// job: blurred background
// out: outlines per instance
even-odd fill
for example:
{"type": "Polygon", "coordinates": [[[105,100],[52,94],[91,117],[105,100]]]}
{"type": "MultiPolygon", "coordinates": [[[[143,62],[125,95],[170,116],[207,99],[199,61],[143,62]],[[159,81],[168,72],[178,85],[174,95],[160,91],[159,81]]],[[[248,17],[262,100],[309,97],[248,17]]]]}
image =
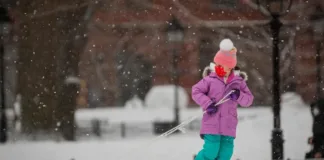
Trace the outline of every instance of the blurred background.
{"type": "Polygon", "coordinates": [[[323,72],[323,64],[322,60],[324,35],[324,0],[120,0],[0,0],[1,87],[0,136],[0,159],[51,159],[55,160],[90,159],[146,159],[191,159],[200,148],[203,141],[199,139],[200,117],[185,126],[186,132],[177,132],[167,138],[161,137],[149,147],[146,142],[176,126],[190,117],[201,114],[201,108],[191,99],[191,87],[202,78],[202,70],[212,62],[215,54],[219,49],[219,42],[225,38],[230,38],[238,49],[238,66],[249,75],[248,85],[255,97],[252,108],[239,108],[239,123],[234,159],[248,160],[324,158],[324,108],[322,76],[323,72]],[[135,151],[133,147],[143,148],[135,151]]]}

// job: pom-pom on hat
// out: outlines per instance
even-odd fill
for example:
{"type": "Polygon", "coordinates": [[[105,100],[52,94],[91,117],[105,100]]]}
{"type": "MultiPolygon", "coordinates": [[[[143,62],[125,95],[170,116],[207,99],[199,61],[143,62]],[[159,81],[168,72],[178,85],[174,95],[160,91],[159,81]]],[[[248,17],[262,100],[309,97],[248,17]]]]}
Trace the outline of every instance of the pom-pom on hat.
{"type": "Polygon", "coordinates": [[[234,68],[236,66],[237,62],[237,58],[236,56],[237,50],[234,46],[233,42],[229,39],[223,39],[220,43],[219,48],[220,46],[220,49],[216,54],[214,58],[214,61],[216,64],[226,66],[230,68],[234,68]]]}

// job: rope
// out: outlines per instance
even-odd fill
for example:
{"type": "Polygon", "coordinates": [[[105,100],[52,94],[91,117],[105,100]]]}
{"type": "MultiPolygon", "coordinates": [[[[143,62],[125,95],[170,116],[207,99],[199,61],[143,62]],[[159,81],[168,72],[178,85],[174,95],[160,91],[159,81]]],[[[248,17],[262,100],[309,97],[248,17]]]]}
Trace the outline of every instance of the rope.
{"type": "MultiPolygon", "coordinates": [[[[201,114],[194,116],[186,120],[177,126],[164,133],[152,140],[152,143],[163,137],[167,137],[169,135],[173,133],[179,129],[181,129],[188,124],[194,120],[201,116],[201,114]]],[[[233,94],[233,91],[232,91],[230,92],[223,97],[219,102],[215,104],[215,106],[219,105],[231,99],[227,98],[232,92],[233,94]]],[[[203,114],[204,114],[208,111],[204,111],[203,114]]]]}

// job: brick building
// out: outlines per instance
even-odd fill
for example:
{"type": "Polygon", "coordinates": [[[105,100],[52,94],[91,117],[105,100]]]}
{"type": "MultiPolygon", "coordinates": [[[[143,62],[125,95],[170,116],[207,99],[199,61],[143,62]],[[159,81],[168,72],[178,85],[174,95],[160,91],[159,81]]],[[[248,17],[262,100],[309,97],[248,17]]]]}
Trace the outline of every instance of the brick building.
{"type": "MultiPolygon", "coordinates": [[[[296,80],[297,86],[296,90],[303,98],[308,104],[315,100],[316,96],[317,81],[316,72],[317,68],[316,63],[316,36],[320,38],[319,40],[321,44],[320,54],[321,56],[321,75],[323,75],[323,60],[324,44],[323,46],[324,39],[324,35],[316,35],[314,31],[312,23],[300,23],[296,25],[297,31],[297,35],[295,40],[296,50],[296,80]]],[[[324,1],[310,1],[308,7],[304,11],[304,15],[302,19],[311,19],[312,14],[318,10],[324,11],[324,1]]],[[[323,95],[323,80],[321,83],[321,90],[323,95]]]]}
{"type": "MultiPolygon", "coordinates": [[[[172,47],[176,47],[180,58],[178,65],[180,84],[190,94],[192,85],[200,79],[201,69],[208,65],[218,48],[218,44],[221,39],[228,37],[232,39],[239,50],[239,65],[249,73],[250,77],[249,83],[256,97],[256,104],[271,104],[271,84],[267,81],[271,76],[271,47],[271,41],[266,18],[252,6],[237,0],[202,0],[198,1],[190,0],[147,0],[143,1],[133,0],[120,0],[116,1],[105,1],[97,11],[89,27],[90,29],[88,34],[89,40],[85,51],[82,55],[80,65],[80,74],[86,85],[81,93],[81,99],[86,98],[91,105],[121,105],[135,94],[139,94],[142,98],[151,86],[156,85],[171,84],[172,47]],[[165,29],[173,14],[185,28],[185,38],[182,44],[171,44],[167,42],[165,29]]],[[[303,86],[305,78],[296,79],[293,71],[296,64],[309,63],[299,58],[289,65],[283,80],[287,77],[295,77],[284,83],[290,85],[297,82],[303,86]]],[[[287,52],[294,52],[294,47],[298,48],[296,54],[302,54],[300,49],[306,42],[304,38],[291,45],[287,52]]],[[[285,41],[291,34],[289,27],[296,25],[289,21],[287,27],[283,27],[282,37],[285,41]]],[[[290,13],[285,19],[299,21],[301,17],[290,13]]],[[[310,100],[309,94],[301,92],[306,100],[310,100]]],[[[298,84],[297,91],[305,91],[298,84]]],[[[312,86],[306,88],[312,91],[312,86]]],[[[300,35],[295,37],[300,40],[300,35]]],[[[308,78],[314,80],[313,76],[308,78]]]]}

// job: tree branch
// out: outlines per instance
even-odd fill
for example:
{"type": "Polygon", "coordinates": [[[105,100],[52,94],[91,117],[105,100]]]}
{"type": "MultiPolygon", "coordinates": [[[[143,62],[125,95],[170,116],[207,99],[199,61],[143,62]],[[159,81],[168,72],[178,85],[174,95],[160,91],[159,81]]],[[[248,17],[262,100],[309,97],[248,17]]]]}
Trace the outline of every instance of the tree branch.
{"type": "Polygon", "coordinates": [[[161,11],[169,13],[169,9],[168,11],[164,6],[155,4],[150,1],[144,0],[131,0],[136,3],[152,9],[154,9],[160,12],[161,11]]]}
{"type": "MultiPolygon", "coordinates": [[[[268,46],[268,44],[260,42],[261,41],[255,41],[252,39],[246,38],[242,36],[240,36],[240,40],[244,41],[244,43],[249,45],[254,48],[256,48],[263,47],[261,48],[268,46]]],[[[236,39],[237,38],[237,34],[235,34],[232,30],[223,28],[221,28],[216,31],[218,31],[222,34],[225,34],[236,39]]]]}
{"type": "Polygon", "coordinates": [[[245,3],[246,4],[251,8],[255,10],[259,10],[264,16],[269,17],[270,15],[269,11],[265,8],[262,6],[255,3],[251,0],[246,0],[245,3]]]}
{"type": "Polygon", "coordinates": [[[197,23],[202,23],[203,21],[199,18],[192,14],[189,10],[190,9],[188,9],[177,0],[172,0],[173,4],[177,7],[179,8],[179,12],[183,12],[185,16],[189,17],[190,18],[196,22],[197,23]]]}
{"type": "Polygon", "coordinates": [[[283,60],[284,64],[281,68],[282,68],[280,72],[281,75],[283,75],[287,73],[288,72],[292,62],[291,61],[291,57],[295,55],[295,52],[292,51],[292,49],[294,45],[295,35],[296,37],[295,31],[291,31],[291,33],[287,44],[281,52],[281,60],[283,60]]]}
{"type": "Polygon", "coordinates": [[[59,6],[52,10],[43,12],[42,13],[38,13],[36,12],[32,14],[27,14],[23,16],[26,18],[22,18],[24,19],[20,22],[22,23],[26,21],[33,20],[31,19],[41,18],[43,17],[52,15],[57,13],[60,12],[66,11],[79,9],[87,6],[91,4],[93,4],[97,2],[88,1],[77,5],[76,4],[72,5],[69,5],[59,6]]]}

